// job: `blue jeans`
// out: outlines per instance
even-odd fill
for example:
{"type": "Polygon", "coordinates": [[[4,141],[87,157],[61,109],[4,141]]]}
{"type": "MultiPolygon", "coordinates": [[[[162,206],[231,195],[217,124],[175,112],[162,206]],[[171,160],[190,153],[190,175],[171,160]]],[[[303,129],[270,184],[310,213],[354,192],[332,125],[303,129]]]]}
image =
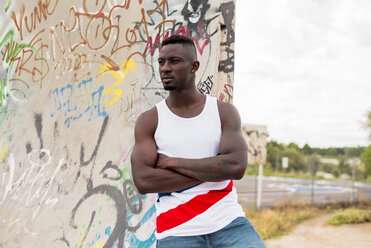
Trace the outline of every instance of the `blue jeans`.
{"type": "Polygon", "coordinates": [[[163,239],[157,240],[157,248],[266,248],[261,238],[254,228],[250,221],[244,217],[239,217],[233,221],[228,225],[222,229],[216,232],[204,235],[194,236],[189,236],[179,237],[173,236],[167,237],[163,239]]]}

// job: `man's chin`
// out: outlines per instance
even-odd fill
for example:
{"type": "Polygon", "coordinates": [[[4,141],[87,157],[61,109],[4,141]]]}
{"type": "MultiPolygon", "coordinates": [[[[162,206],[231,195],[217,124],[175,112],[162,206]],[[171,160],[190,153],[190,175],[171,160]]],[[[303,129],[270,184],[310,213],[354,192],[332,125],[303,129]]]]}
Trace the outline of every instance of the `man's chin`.
{"type": "Polygon", "coordinates": [[[164,89],[164,90],[169,91],[175,90],[175,87],[173,86],[166,86],[165,84],[164,89]]]}

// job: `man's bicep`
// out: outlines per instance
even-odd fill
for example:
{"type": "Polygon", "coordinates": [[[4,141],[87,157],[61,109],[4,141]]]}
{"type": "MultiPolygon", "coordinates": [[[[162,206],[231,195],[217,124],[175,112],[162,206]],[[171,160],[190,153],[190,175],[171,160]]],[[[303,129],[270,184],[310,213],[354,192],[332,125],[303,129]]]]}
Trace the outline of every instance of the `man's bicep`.
{"type": "Polygon", "coordinates": [[[135,143],[132,154],[132,161],[133,165],[142,164],[149,166],[154,167],[156,162],[157,156],[157,150],[155,141],[153,135],[154,132],[151,127],[148,123],[148,118],[144,118],[141,116],[138,120],[136,125],[134,134],[135,138],[135,143]]]}
{"type": "Polygon", "coordinates": [[[225,154],[242,153],[246,153],[247,155],[247,145],[245,140],[240,130],[238,131],[226,131],[222,134],[219,147],[220,154],[225,154]]]}
{"type": "Polygon", "coordinates": [[[232,105],[225,105],[220,108],[221,115],[222,129],[222,134],[219,147],[221,154],[228,154],[238,152],[247,152],[247,145],[245,140],[242,134],[241,127],[241,121],[240,116],[236,108],[232,105]]]}
{"type": "Polygon", "coordinates": [[[141,166],[154,167],[155,167],[156,162],[157,158],[157,152],[155,144],[151,144],[153,143],[148,141],[146,142],[136,142],[133,149],[131,159],[133,167],[141,166]]]}

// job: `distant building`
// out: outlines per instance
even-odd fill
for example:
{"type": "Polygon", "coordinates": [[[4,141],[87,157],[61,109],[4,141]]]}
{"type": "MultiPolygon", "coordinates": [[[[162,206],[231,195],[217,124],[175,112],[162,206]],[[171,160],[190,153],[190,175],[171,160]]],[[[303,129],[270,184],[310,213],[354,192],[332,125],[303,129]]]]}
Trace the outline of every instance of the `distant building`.
{"type": "Polygon", "coordinates": [[[361,169],[364,169],[364,165],[361,160],[357,157],[353,157],[355,158],[351,158],[346,161],[346,163],[348,163],[351,167],[354,166],[361,169]]]}
{"type": "Polygon", "coordinates": [[[334,177],[334,175],[330,173],[327,173],[322,171],[318,171],[316,174],[317,176],[321,176],[326,179],[333,179],[334,177]]]}
{"type": "Polygon", "coordinates": [[[339,178],[343,180],[349,180],[351,178],[348,174],[342,173],[339,178]]]}
{"type": "Polygon", "coordinates": [[[335,158],[321,158],[320,161],[322,163],[337,165],[338,167],[339,163],[339,160],[335,158]]]}

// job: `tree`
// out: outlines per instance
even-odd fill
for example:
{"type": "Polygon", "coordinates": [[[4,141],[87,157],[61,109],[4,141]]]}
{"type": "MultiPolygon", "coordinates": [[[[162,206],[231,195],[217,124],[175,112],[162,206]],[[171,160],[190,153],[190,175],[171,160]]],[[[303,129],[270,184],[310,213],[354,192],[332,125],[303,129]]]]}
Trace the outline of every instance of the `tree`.
{"type": "Polygon", "coordinates": [[[308,167],[305,160],[303,155],[297,150],[295,148],[291,147],[292,148],[286,148],[283,153],[283,157],[284,156],[289,158],[289,167],[290,171],[292,169],[297,172],[302,171],[308,171],[308,167]]]}
{"type": "Polygon", "coordinates": [[[347,158],[349,158],[345,156],[341,156],[340,158],[339,156],[339,170],[340,174],[348,174],[349,176],[352,175],[352,170],[350,166],[347,162],[347,158]]]}
{"type": "Polygon", "coordinates": [[[364,152],[366,147],[360,146],[356,147],[346,147],[345,150],[345,155],[349,157],[358,157],[364,152]]]}
{"type": "Polygon", "coordinates": [[[365,167],[365,172],[367,176],[371,176],[371,145],[367,147],[365,151],[361,154],[360,158],[363,163],[364,163],[365,167]]]}
{"type": "Polygon", "coordinates": [[[296,150],[300,150],[298,145],[296,143],[290,142],[292,143],[288,143],[290,144],[286,147],[291,148],[292,148],[296,150]]]}
{"type": "Polygon", "coordinates": [[[307,144],[305,144],[302,149],[303,153],[306,155],[314,154],[313,153],[312,148],[307,144]]]}
{"type": "Polygon", "coordinates": [[[340,174],[340,171],[338,167],[334,167],[331,171],[330,173],[334,175],[334,176],[338,178],[340,174]]]}
{"type": "Polygon", "coordinates": [[[327,173],[331,173],[337,169],[338,169],[338,166],[334,164],[328,163],[322,163],[320,168],[321,168],[322,171],[327,173]]]}
{"type": "Polygon", "coordinates": [[[267,143],[267,164],[269,164],[272,169],[281,169],[280,164],[281,159],[282,157],[282,152],[284,149],[284,145],[281,144],[273,140],[267,143]]]}

